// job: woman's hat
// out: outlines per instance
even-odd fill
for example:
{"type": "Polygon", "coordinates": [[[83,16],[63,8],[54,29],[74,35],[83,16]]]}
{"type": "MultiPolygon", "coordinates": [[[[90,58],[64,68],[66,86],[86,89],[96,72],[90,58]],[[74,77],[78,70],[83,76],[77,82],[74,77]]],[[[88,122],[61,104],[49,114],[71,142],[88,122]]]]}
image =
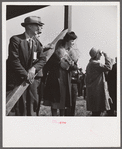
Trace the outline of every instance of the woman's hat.
{"type": "Polygon", "coordinates": [[[64,39],[65,41],[74,40],[78,37],[77,36],[72,30],[71,32],[67,32],[65,36],[64,35],[64,39]]]}
{"type": "Polygon", "coordinates": [[[31,16],[29,17],[28,17],[24,19],[24,23],[22,23],[20,24],[24,27],[29,24],[37,24],[41,26],[45,24],[41,22],[41,18],[36,16],[31,16]]]}
{"type": "Polygon", "coordinates": [[[102,52],[101,51],[96,49],[93,47],[90,51],[89,53],[91,57],[91,58],[95,58],[95,57],[99,52],[102,56],[102,52]]]}

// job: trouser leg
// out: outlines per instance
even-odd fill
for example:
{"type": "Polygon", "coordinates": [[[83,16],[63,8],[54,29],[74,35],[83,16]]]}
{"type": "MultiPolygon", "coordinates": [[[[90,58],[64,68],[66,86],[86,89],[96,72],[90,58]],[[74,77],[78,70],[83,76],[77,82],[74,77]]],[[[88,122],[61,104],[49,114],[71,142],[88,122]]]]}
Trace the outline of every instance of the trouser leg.
{"type": "Polygon", "coordinates": [[[38,88],[39,93],[37,94],[39,95],[38,98],[37,112],[37,117],[39,115],[40,105],[41,105],[41,101],[43,101],[43,98],[44,86],[43,82],[41,81],[38,88]]]}
{"type": "Polygon", "coordinates": [[[92,111],[92,116],[100,116],[101,112],[99,111],[95,112],[97,111],[92,111]]]}
{"type": "Polygon", "coordinates": [[[65,116],[75,116],[75,112],[76,100],[74,101],[72,101],[72,106],[69,108],[65,109],[65,116]]]}
{"type": "Polygon", "coordinates": [[[60,112],[60,116],[65,116],[65,109],[61,109],[59,110],[60,112]]]}
{"type": "Polygon", "coordinates": [[[26,116],[26,90],[20,98],[15,105],[15,116],[26,116]]]}
{"type": "Polygon", "coordinates": [[[76,101],[74,101],[71,108],[71,116],[75,116],[75,111],[76,101]]]}
{"type": "Polygon", "coordinates": [[[73,117],[75,114],[76,101],[77,97],[77,90],[78,92],[77,86],[78,85],[74,84],[72,86],[72,104],[71,113],[73,117]]]}
{"type": "Polygon", "coordinates": [[[86,87],[84,87],[84,100],[86,97],[86,87]]]}
{"type": "Polygon", "coordinates": [[[51,107],[52,116],[57,116],[57,109],[52,109],[51,107]]]}
{"type": "Polygon", "coordinates": [[[78,92],[77,84],[72,84],[72,101],[71,114],[73,117],[75,114],[76,101],[78,92]]]}
{"type": "Polygon", "coordinates": [[[111,109],[107,111],[107,115],[110,116],[114,116],[114,108],[113,104],[110,104],[110,107],[111,109]]]}
{"type": "Polygon", "coordinates": [[[72,84],[71,90],[72,96],[72,106],[71,107],[66,109],[65,111],[65,115],[68,116],[74,116],[75,114],[76,100],[78,92],[77,84],[72,84]]]}
{"type": "Polygon", "coordinates": [[[28,89],[27,98],[27,115],[29,116],[33,116],[37,115],[37,109],[39,101],[38,89],[40,88],[38,88],[41,81],[40,79],[35,79],[33,83],[33,84],[30,85],[28,89]]]}
{"type": "Polygon", "coordinates": [[[71,107],[66,109],[65,110],[65,116],[71,116],[71,107]]]}
{"type": "Polygon", "coordinates": [[[81,96],[81,83],[78,83],[77,87],[78,85],[78,96],[81,96]]]}

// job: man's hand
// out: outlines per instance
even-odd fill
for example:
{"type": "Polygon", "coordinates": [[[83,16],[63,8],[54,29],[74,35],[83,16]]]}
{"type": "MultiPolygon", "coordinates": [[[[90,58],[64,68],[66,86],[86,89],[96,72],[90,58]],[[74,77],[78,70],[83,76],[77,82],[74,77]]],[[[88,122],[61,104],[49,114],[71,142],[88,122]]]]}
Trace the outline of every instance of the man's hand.
{"type": "Polygon", "coordinates": [[[28,70],[27,82],[28,81],[31,85],[34,81],[35,73],[36,70],[33,66],[32,68],[28,70]]]}

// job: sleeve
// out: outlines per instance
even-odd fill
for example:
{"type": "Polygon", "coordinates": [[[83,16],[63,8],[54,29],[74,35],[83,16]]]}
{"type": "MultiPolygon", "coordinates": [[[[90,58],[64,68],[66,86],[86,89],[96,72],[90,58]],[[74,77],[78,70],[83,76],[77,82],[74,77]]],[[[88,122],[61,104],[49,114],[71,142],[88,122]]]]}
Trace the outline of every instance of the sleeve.
{"type": "Polygon", "coordinates": [[[108,57],[105,57],[105,64],[99,63],[101,62],[97,63],[96,64],[96,69],[100,72],[104,72],[112,70],[112,59],[108,57]]]}
{"type": "Polygon", "coordinates": [[[19,57],[19,39],[15,36],[14,36],[10,39],[9,48],[9,62],[13,70],[22,78],[25,77],[23,78],[27,77],[27,72],[23,66],[21,64],[19,57]]]}
{"type": "Polygon", "coordinates": [[[53,53],[49,60],[47,62],[44,67],[45,72],[52,71],[54,71],[58,69],[60,65],[60,61],[55,53],[53,53]]]}
{"type": "Polygon", "coordinates": [[[60,61],[56,55],[54,52],[52,55],[44,66],[43,69],[43,77],[44,83],[46,79],[48,74],[50,73],[48,72],[54,72],[59,70],[60,65],[60,61]]]}

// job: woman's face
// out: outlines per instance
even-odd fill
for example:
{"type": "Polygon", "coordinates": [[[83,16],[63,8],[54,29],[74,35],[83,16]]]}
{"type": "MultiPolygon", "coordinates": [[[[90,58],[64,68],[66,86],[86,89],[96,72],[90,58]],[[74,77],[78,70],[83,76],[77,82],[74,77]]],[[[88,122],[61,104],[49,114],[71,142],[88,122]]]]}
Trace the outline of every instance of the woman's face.
{"type": "Polygon", "coordinates": [[[67,43],[68,47],[71,48],[74,46],[75,42],[75,40],[69,40],[67,43]]]}

